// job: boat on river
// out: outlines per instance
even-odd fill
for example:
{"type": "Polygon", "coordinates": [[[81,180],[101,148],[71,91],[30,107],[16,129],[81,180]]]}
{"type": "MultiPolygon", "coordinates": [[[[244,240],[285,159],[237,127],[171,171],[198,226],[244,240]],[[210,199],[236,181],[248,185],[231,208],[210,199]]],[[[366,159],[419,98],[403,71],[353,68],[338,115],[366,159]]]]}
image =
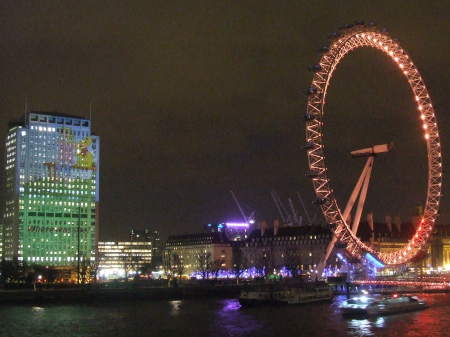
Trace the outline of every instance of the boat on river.
{"type": "Polygon", "coordinates": [[[425,301],[422,300],[415,296],[399,296],[395,293],[393,296],[387,297],[380,297],[361,295],[363,296],[354,297],[343,302],[339,308],[344,316],[371,316],[386,315],[422,310],[428,307],[425,301]]]}
{"type": "Polygon", "coordinates": [[[325,284],[321,285],[317,284],[304,284],[294,285],[272,284],[262,284],[243,288],[239,297],[239,301],[242,306],[251,306],[267,304],[302,304],[323,301],[327,301],[332,299],[332,293],[330,288],[325,284]]]}

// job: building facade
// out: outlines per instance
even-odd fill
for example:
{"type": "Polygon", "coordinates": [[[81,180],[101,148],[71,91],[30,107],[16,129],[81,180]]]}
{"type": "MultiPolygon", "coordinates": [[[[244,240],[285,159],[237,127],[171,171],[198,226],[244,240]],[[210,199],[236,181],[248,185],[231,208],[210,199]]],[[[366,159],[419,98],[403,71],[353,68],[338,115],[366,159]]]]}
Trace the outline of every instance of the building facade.
{"type": "Polygon", "coordinates": [[[430,245],[431,251],[429,264],[435,268],[440,268],[450,272],[450,225],[437,225],[434,232],[432,236],[430,245]]]}
{"type": "MultiPolygon", "coordinates": [[[[240,242],[234,244],[241,249],[242,255],[240,263],[247,267],[254,269],[255,276],[260,276],[279,272],[282,270],[289,271],[290,274],[305,274],[314,275],[318,265],[325,252],[332,235],[329,230],[318,226],[305,226],[281,227],[275,225],[271,229],[263,226],[258,230],[252,231],[247,240],[240,242]]],[[[338,262],[329,258],[329,267],[334,268],[338,266],[338,262]]]]}
{"type": "Polygon", "coordinates": [[[142,229],[144,230],[131,229],[129,237],[131,241],[144,241],[151,242],[152,248],[152,263],[154,267],[158,267],[162,265],[162,251],[163,249],[159,231],[158,230],[142,229]]]}
{"type": "Polygon", "coordinates": [[[200,233],[169,236],[165,246],[163,260],[166,273],[171,274],[175,274],[187,276],[192,276],[196,273],[202,273],[209,274],[214,272],[214,270],[230,270],[232,266],[232,247],[230,242],[223,232],[209,232],[205,233],[200,233]]]}
{"type": "Polygon", "coordinates": [[[126,277],[139,271],[144,267],[152,263],[152,241],[141,240],[108,242],[98,242],[99,273],[98,273],[100,278],[113,278],[126,277]]]}
{"type": "Polygon", "coordinates": [[[90,121],[84,118],[56,113],[38,112],[29,112],[22,121],[10,123],[6,141],[5,184],[5,200],[3,220],[3,256],[5,260],[23,261],[27,263],[54,266],[74,266],[80,260],[94,259],[98,234],[99,168],[100,138],[92,134],[90,121]]]}
{"type": "MultiPolygon", "coordinates": [[[[366,223],[361,223],[358,233],[358,236],[369,245],[383,253],[391,253],[400,249],[408,243],[409,239],[413,237],[419,222],[414,218],[407,222],[401,222],[397,216],[395,221],[391,223],[390,218],[384,223],[374,223],[372,228],[366,223]]],[[[427,245],[424,250],[417,255],[409,265],[411,268],[436,269],[443,269],[450,270],[450,225],[437,224],[434,229],[427,245]]]]}

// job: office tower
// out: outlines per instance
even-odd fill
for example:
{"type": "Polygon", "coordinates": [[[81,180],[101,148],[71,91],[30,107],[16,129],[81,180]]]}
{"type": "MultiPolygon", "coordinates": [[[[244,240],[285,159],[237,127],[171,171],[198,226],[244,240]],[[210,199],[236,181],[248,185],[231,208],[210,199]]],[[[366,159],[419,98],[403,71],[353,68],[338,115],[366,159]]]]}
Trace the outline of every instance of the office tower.
{"type": "Polygon", "coordinates": [[[91,122],[84,118],[57,113],[37,112],[30,112],[19,122],[10,123],[6,140],[5,197],[3,224],[3,255],[6,260],[24,261],[29,265],[35,264],[55,266],[75,266],[79,263],[94,259],[98,234],[99,168],[99,155],[100,143],[99,138],[91,133],[91,122]]]}
{"type": "Polygon", "coordinates": [[[144,229],[142,230],[131,229],[129,235],[130,241],[136,242],[143,241],[147,241],[151,242],[152,248],[152,258],[151,262],[156,269],[156,266],[162,265],[162,257],[163,245],[161,240],[159,231],[157,230],[144,229]]]}

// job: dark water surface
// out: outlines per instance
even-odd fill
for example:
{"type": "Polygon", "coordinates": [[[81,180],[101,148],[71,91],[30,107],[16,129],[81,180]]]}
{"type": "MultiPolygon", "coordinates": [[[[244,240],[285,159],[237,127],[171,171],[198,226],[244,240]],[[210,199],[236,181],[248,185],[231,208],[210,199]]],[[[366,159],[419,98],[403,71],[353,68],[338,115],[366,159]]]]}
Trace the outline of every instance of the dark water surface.
{"type": "Polygon", "coordinates": [[[72,337],[149,336],[216,337],[277,336],[281,337],[298,336],[318,337],[329,336],[387,336],[391,337],[402,336],[433,337],[450,336],[450,294],[430,294],[420,296],[429,303],[430,308],[417,312],[367,319],[343,319],[338,311],[338,305],[345,297],[336,297],[332,303],[325,303],[299,306],[263,307],[242,309],[236,299],[220,300],[195,300],[144,302],[144,301],[97,305],[52,305],[40,307],[34,306],[0,306],[0,337],[72,337]]]}

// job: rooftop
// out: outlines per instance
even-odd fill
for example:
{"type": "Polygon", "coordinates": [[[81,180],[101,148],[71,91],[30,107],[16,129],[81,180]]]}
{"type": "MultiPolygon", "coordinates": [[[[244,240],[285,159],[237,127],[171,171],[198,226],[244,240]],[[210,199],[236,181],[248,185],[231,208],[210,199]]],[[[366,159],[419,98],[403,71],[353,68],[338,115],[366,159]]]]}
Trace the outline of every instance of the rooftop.
{"type": "Polygon", "coordinates": [[[48,116],[57,117],[73,118],[89,120],[89,118],[84,117],[80,116],[70,115],[62,112],[52,111],[32,111],[28,112],[28,115],[33,114],[48,116]]]}
{"type": "Polygon", "coordinates": [[[59,117],[72,118],[79,119],[83,119],[87,120],[89,119],[81,116],[72,115],[55,111],[31,111],[27,113],[30,114],[36,114],[50,116],[59,117]]]}
{"type": "MultiPolygon", "coordinates": [[[[331,233],[329,229],[319,226],[315,225],[313,226],[295,226],[279,227],[278,231],[276,236],[280,237],[287,236],[295,236],[318,235],[330,235],[331,233]]],[[[264,232],[263,237],[271,237],[275,236],[273,227],[268,227],[264,232]]],[[[255,229],[249,234],[249,239],[256,237],[261,237],[261,229],[255,229]]]]}
{"type": "Polygon", "coordinates": [[[168,237],[166,244],[168,246],[172,246],[180,243],[184,245],[206,244],[223,243],[228,243],[229,241],[226,236],[224,232],[209,232],[205,233],[200,233],[177,235],[173,235],[168,237]]]}
{"type": "MultiPolygon", "coordinates": [[[[375,240],[382,238],[405,240],[411,239],[415,232],[415,226],[412,222],[408,222],[402,223],[399,226],[393,223],[391,224],[391,228],[385,223],[376,222],[374,225],[374,236],[375,240]]],[[[357,236],[364,241],[368,241],[371,236],[371,231],[369,226],[367,222],[361,222],[359,226],[357,236]]]]}
{"type": "Polygon", "coordinates": [[[23,126],[25,125],[25,121],[26,119],[27,121],[30,114],[44,115],[47,116],[56,117],[71,118],[83,120],[88,120],[90,119],[84,117],[67,114],[54,111],[36,111],[35,110],[27,112],[27,117],[25,120],[25,116],[22,116],[14,120],[9,121],[8,123],[8,127],[11,128],[18,126],[23,126]]]}

